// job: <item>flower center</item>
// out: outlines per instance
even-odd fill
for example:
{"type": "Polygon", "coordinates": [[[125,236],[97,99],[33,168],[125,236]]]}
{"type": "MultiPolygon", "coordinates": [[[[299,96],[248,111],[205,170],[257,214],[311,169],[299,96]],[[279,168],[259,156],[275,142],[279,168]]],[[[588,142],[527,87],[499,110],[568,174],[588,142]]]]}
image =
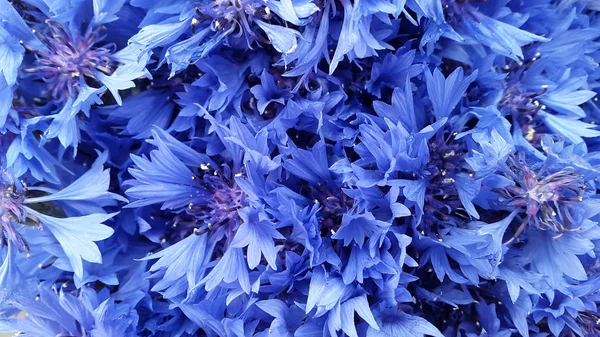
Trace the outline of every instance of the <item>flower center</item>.
{"type": "Polygon", "coordinates": [[[516,232],[512,240],[516,239],[523,231],[527,225],[534,226],[541,230],[552,230],[560,235],[564,232],[579,230],[575,228],[570,228],[570,223],[573,222],[569,209],[583,200],[583,195],[586,189],[585,182],[580,174],[564,169],[554,173],[548,172],[542,169],[536,173],[521,160],[510,156],[507,175],[514,181],[514,185],[501,189],[494,190],[503,197],[506,204],[511,207],[520,207],[525,215],[523,222],[516,232]]]}
{"type": "Polygon", "coordinates": [[[0,179],[0,185],[2,188],[2,192],[0,196],[0,244],[7,244],[9,243],[15,245],[19,251],[25,251],[29,254],[29,246],[19,232],[15,228],[16,225],[25,225],[28,219],[27,213],[23,206],[23,201],[25,200],[26,186],[21,189],[19,189],[8,174],[9,173],[3,172],[11,180],[11,184],[6,187],[0,179]]]}
{"type": "Polygon", "coordinates": [[[539,102],[537,98],[543,95],[548,90],[544,87],[541,91],[535,92],[527,89],[521,82],[524,73],[540,55],[538,55],[525,63],[521,63],[513,62],[505,66],[504,69],[508,74],[504,83],[504,95],[498,104],[498,108],[503,114],[512,118],[515,126],[520,128],[525,138],[534,144],[538,144],[541,140],[541,136],[536,135],[536,128],[540,127],[531,122],[537,117],[539,110],[545,110],[545,106],[539,102]]]}
{"type": "Polygon", "coordinates": [[[600,315],[597,313],[587,310],[589,311],[580,312],[577,317],[577,321],[579,325],[585,336],[594,336],[600,334],[600,315]]]}
{"type": "Polygon", "coordinates": [[[47,34],[36,33],[37,37],[48,47],[44,50],[27,47],[27,49],[35,53],[36,60],[32,68],[26,69],[27,72],[39,75],[44,82],[48,83],[53,99],[60,101],[74,95],[81,81],[88,79],[95,80],[98,71],[107,74],[112,72],[112,63],[110,56],[115,48],[113,44],[97,47],[93,47],[104,38],[98,35],[102,27],[88,31],[84,36],[71,37],[60,24],[47,20],[48,29],[47,34]]]}
{"type": "Polygon", "coordinates": [[[321,232],[321,236],[330,236],[336,233],[341,226],[343,215],[347,213],[348,210],[352,208],[354,201],[341,191],[338,193],[333,193],[322,185],[315,187],[311,187],[311,192],[310,196],[314,199],[315,203],[319,203],[321,207],[319,214],[320,218],[321,232]]]}
{"type": "Polygon", "coordinates": [[[251,43],[254,39],[255,35],[250,26],[248,16],[253,17],[260,17],[264,19],[269,19],[271,15],[270,9],[264,5],[254,1],[244,0],[215,0],[199,6],[196,10],[198,17],[193,19],[192,24],[192,30],[195,31],[195,27],[207,20],[211,20],[211,26],[212,31],[219,32],[233,30],[237,30],[239,34],[245,35],[248,43],[251,43]]]}
{"type": "Polygon", "coordinates": [[[446,132],[439,132],[429,143],[430,158],[429,163],[425,171],[429,180],[427,184],[423,213],[423,228],[424,234],[438,233],[439,226],[449,225],[454,226],[465,221],[468,217],[462,206],[454,183],[457,175],[463,169],[459,166],[467,153],[462,144],[454,140],[455,134],[449,134],[446,132]]]}
{"type": "Polygon", "coordinates": [[[198,204],[194,204],[190,203],[186,209],[184,215],[178,215],[175,220],[173,227],[177,227],[183,238],[192,231],[197,235],[201,235],[210,232],[225,230],[225,234],[229,237],[233,237],[233,235],[241,223],[241,220],[238,214],[238,210],[246,206],[246,195],[235,182],[235,181],[222,172],[216,170],[207,164],[201,164],[202,176],[198,182],[200,184],[209,191],[213,193],[212,198],[204,203],[198,204]]]}
{"type": "Polygon", "coordinates": [[[193,214],[197,219],[206,223],[208,228],[225,225],[224,224],[237,217],[237,210],[245,206],[245,195],[238,186],[221,176],[216,176],[205,174],[202,181],[204,185],[208,186],[213,193],[213,198],[206,204],[197,206],[190,204],[187,210],[188,214],[193,214]]]}

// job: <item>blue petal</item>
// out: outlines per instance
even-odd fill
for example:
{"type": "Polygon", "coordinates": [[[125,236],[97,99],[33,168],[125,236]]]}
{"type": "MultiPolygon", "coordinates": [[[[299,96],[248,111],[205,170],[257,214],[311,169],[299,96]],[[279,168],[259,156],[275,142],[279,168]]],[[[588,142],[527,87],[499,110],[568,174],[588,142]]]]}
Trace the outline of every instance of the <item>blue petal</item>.
{"type": "Polygon", "coordinates": [[[575,118],[575,119],[564,116],[554,115],[549,113],[544,115],[544,123],[554,132],[563,136],[576,144],[584,142],[583,137],[588,138],[594,138],[600,136],[600,131],[596,130],[597,126],[593,124],[586,123],[575,118]]]}
{"type": "Polygon", "coordinates": [[[402,88],[409,79],[414,77],[421,73],[422,69],[421,65],[413,65],[415,54],[415,50],[411,50],[404,53],[396,52],[396,54],[387,54],[382,63],[374,63],[371,72],[371,78],[366,84],[366,89],[379,98],[381,97],[381,89],[385,87],[391,88],[393,89],[398,87],[402,88]]]}
{"type": "Polygon", "coordinates": [[[201,281],[206,284],[205,286],[207,291],[210,291],[218,287],[221,283],[230,284],[237,281],[237,282],[243,291],[248,294],[250,293],[250,282],[248,272],[248,268],[244,256],[243,249],[231,247],[227,250],[215,266],[206,277],[201,281]]]}
{"type": "Polygon", "coordinates": [[[243,221],[231,243],[231,247],[236,248],[241,248],[248,247],[247,252],[248,266],[252,269],[256,268],[259,264],[261,259],[261,254],[264,256],[268,264],[273,270],[277,270],[275,258],[278,250],[274,244],[274,239],[285,239],[275,228],[273,223],[265,219],[260,219],[258,212],[254,213],[249,208],[239,210],[239,214],[243,221]]]}
{"type": "Polygon", "coordinates": [[[45,215],[28,208],[28,212],[37,217],[40,221],[54,236],[61,245],[68,258],[75,273],[78,277],[83,277],[83,270],[82,259],[94,263],[102,263],[102,256],[97,246],[94,242],[106,239],[112,235],[115,230],[101,223],[103,223],[118,213],[106,214],[92,214],[78,217],[60,218],[45,215]]]}
{"type": "Polygon", "coordinates": [[[298,31],[288,28],[277,25],[269,24],[259,20],[257,20],[256,23],[267,35],[273,46],[277,51],[283,54],[288,54],[293,52],[297,48],[298,44],[297,39],[301,37],[301,35],[298,31]]]}
{"type": "Polygon", "coordinates": [[[107,158],[108,153],[102,153],[92,165],[90,169],[73,182],[66,187],[54,193],[45,196],[29,198],[25,199],[25,203],[27,204],[61,200],[91,200],[103,198],[113,198],[122,201],[127,201],[120,195],[108,192],[110,181],[110,170],[104,170],[104,164],[107,158]]]}
{"type": "Polygon", "coordinates": [[[13,96],[13,88],[7,84],[5,79],[2,77],[0,77],[0,130],[4,129],[7,118],[10,112],[12,106],[13,96]]]}
{"type": "Polygon", "coordinates": [[[309,0],[278,0],[280,1],[272,0],[268,0],[268,5],[271,10],[283,19],[295,25],[305,25],[310,22],[310,16],[315,12],[319,11],[319,7],[309,0]]]}
{"type": "Polygon", "coordinates": [[[17,80],[18,69],[21,64],[25,50],[16,38],[10,35],[7,31],[0,27],[0,70],[4,76],[8,86],[13,86],[17,80]]]}
{"type": "Polygon", "coordinates": [[[456,177],[456,181],[455,185],[459,195],[461,202],[465,208],[469,215],[477,219],[480,217],[474,206],[473,201],[477,196],[481,188],[481,181],[465,175],[459,175],[456,177]]]}
{"type": "Polygon", "coordinates": [[[341,227],[336,233],[332,235],[333,239],[344,241],[344,246],[348,246],[353,240],[360,247],[362,247],[366,239],[382,232],[386,231],[390,224],[375,219],[371,213],[367,213],[363,214],[344,214],[341,227]]]}
{"type": "Polygon", "coordinates": [[[543,42],[551,41],[549,39],[536,35],[485,15],[480,12],[475,10],[469,12],[474,19],[467,19],[462,21],[463,29],[458,32],[462,33],[463,30],[471,35],[481,43],[486,45],[498,54],[518,60],[523,58],[523,53],[521,47],[536,41],[543,42]]]}
{"type": "Polygon", "coordinates": [[[476,77],[477,75],[477,70],[465,78],[463,74],[463,70],[459,67],[447,77],[446,79],[438,68],[435,69],[433,75],[429,71],[425,71],[425,75],[427,86],[427,91],[431,100],[436,117],[438,118],[448,117],[462,98],[467,88],[476,77]]]}
{"type": "Polygon", "coordinates": [[[186,207],[189,203],[202,204],[211,194],[199,182],[199,178],[194,175],[190,169],[181,162],[166,145],[162,142],[158,136],[154,136],[154,140],[159,148],[150,152],[150,159],[132,155],[132,159],[137,166],[128,170],[135,179],[127,182],[133,187],[128,188],[125,193],[136,200],[125,207],[138,207],[158,203],[162,203],[162,209],[186,207]]]}
{"type": "Polygon", "coordinates": [[[93,3],[94,17],[93,22],[98,25],[103,24],[117,20],[120,18],[116,15],[119,11],[125,2],[125,0],[94,0],[93,3]]]}
{"type": "Polygon", "coordinates": [[[380,315],[377,315],[380,331],[370,326],[367,331],[367,337],[422,337],[427,336],[444,337],[435,326],[423,318],[416,316],[410,315],[400,311],[392,311],[388,312],[384,312],[380,315]]]}

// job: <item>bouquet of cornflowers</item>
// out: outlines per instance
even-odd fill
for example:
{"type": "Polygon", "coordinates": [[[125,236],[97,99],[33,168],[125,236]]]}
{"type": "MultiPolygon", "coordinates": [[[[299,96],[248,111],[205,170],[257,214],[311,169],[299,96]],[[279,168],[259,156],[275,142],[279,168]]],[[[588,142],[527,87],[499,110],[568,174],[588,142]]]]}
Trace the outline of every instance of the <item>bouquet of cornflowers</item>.
{"type": "Polygon", "coordinates": [[[0,332],[36,337],[247,337],[421,337],[600,336],[600,136],[600,111],[596,96],[600,88],[600,0],[0,0],[0,332]]]}

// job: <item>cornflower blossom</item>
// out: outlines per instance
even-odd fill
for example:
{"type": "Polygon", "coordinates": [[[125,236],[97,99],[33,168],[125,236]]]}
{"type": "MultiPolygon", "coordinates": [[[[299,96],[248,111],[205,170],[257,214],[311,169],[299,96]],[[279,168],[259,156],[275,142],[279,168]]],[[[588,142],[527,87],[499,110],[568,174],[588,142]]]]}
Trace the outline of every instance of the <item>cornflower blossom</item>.
{"type": "Polygon", "coordinates": [[[114,230],[102,223],[113,217],[116,213],[108,214],[104,212],[85,214],[86,210],[102,210],[101,206],[113,204],[117,200],[124,201],[125,199],[107,191],[109,179],[109,171],[103,169],[103,163],[106,157],[102,154],[93,164],[90,170],[84,173],[70,184],[59,190],[53,188],[49,186],[29,186],[23,181],[18,181],[5,169],[2,181],[1,217],[2,242],[10,248],[14,247],[17,251],[27,253],[27,257],[31,256],[33,250],[39,251],[43,247],[34,247],[28,242],[27,237],[32,234],[31,229],[41,231],[48,231],[61,247],[69,262],[71,270],[80,278],[83,272],[82,259],[94,263],[101,263],[102,259],[98,248],[94,242],[108,238],[114,230]],[[82,202],[80,211],[74,211],[60,207],[67,200],[75,202],[82,202]],[[86,229],[77,225],[82,222],[86,222],[86,229]],[[79,191],[83,187],[87,191],[79,191]]]}

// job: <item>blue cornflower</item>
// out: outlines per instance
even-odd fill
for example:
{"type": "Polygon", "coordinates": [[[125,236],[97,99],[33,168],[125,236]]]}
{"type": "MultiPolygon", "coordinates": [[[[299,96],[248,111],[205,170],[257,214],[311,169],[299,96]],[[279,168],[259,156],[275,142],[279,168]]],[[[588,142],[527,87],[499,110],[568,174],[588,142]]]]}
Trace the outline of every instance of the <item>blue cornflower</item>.
{"type": "Polygon", "coordinates": [[[510,63],[503,68],[507,73],[502,97],[498,103],[498,107],[504,114],[512,117],[515,128],[520,130],[524,138],[535,147],[539,148],[539,144],[543,134],[553,132],[563,136],[574,143],[582,143],[584,138],[597,137],[600,133],[595,126],[580,120],[585,114],[580,106],[595,96],[595,92],[581,88],[586,86],[586,76],[570,78],[571,69],[567,69],[557,76],[549,78],[540,76],[539,72],[546,63],[536,58],[543,57],[539,52],[533,58],[523,63],[510,63]]]}
{"type": "MultiPolygon", "coordinates": [[[[541,139],[548,158],[542,162],[531,159],[527,159],[523,153],[511,154],[505,151],[504,158],[505,162],[499,162],[498,171],[505,183],[491,189],[501,197],[500,202],[508,209],[524,212],[523,222],[514,234],[515,239],[529,225],[541,230],[549,230],[559,235],[565,232],[577,231],[578,223],[576,212],[593,192],[589,192],[590,182],[598,173],[592,166],[573,152],[573,146],[568,147],[562,142],[554,143],[547,134],[541,139]],[[565,157],[558,160],[560,154],[565,157]]],[[[475,161],[469,161],[473,164],[478,165],[475,161]]],[[[496,183],[489,181],[490,185],[496,183]]]]}
{"type": "Polygon", "coordinates": [[[84,127],[77,116],[81,112],[89,117],[91,106],[104,103],[101,98],[107,90],[111,92],[115,101],[120,104],[122,100],[118,90],[128,89],[134,86],[133,80],[150,74],[135,62],[125,66],[119,66],[123,60],[116,54],[117,48],[104,33],[104,23],[118,20],[114,13],[120,9],[124,2],[116,3],[111,6],[104,4],[96,4],[93,19],[83,14],[87,9],[80,3],[76,6],[61,2],[49,7],[42,4],[19,6],[6,5],[4,22],[9,22],[1,30],[5,36],[2,45],[8,58],[4,62],[7,66],[3,73],[8,81],[2,92],[6,98],[12,97],[12,108],[1,108],[0,119],[3,125],[7,115],[11,116],[12,123],[19,125],[19,121],[27,119],[27,123],[31,127],[44,132],[43,144],[45,140],[58,137],[62,146],[66,148],[72,146],[75,150],[81,138],[80,130],[84,127]]]}
{"type": "MultiPolygon", "coordinates": [[[[191,255],[198,257],[203,256],[204,263],[209,263],[214,250],[222,250],[224,254],[221,261],[228,261],[225,257],[239,260],[242,253],[241,247],[235,247],[240,240],[235,238],[238,231],[247,229],[248,214],[240,211],[247,205],[246,195],[236,181],[243,173],[233,173],[229,166],[225,165],[221,168],[208,156],[197,152],[183,144],[162,130],[153,130],[153,142],[158,148],[150,153],[150,158],[132,157],[136,167],[129,170],[135,179],[125,183],[130,186],[125,193],[134,199],[127,207],[140,207],[153,204],[162,204],[162,209],[170,211],[173,215],[172,230],[178,232],[174,237],[187,237],[148,259],[160,259],[150,270],[155,271],[168,267],[164,280],[153,288],[158,291],[172,287],[174,282],[182,282],[181,278],[187,273],[195,276],[189,280],[188,295],[199,285],[203,276],[210,278],[221,269],[214,268],[212,274],[206,276],[206,270],[202,268],[186,271],[185,268],[177,270],[168,265],[175,259],[180,263],[185,263],[191,255]]],[[[170,298],[181,294],[185,289],[174,289],[164,295],[170,298]]],[[[225,283],[236,280],[239,275],[237,270],[231,277],[224,276],[225,283]]],[[[207,288],[217,286],[221,280],[207,283],[207,288]]],[[[243,289],[249,292],[249,286],[245,283],[243,289]]],[[[221,268],[226,268],[223,262],[221,268]]],[[[246,237],[253,238],[247,233],[246,237]]]]}
{"type": "Polygon", "coordinates": [[[434,115],[430,117],[433,122],[429,125],[419,116],[412,105],[413,101],[410,83],[407,78],[404,90],[396,89],[393,94],[391,106],[381,102],[375,102],[374,107],[377,114],[384,119],[387,132],[382,131],[379,126],[361,125],[360,143],[355,148],[362,158],[352,165],[360,186],[386,185],[402,187],[402,193],[408,203],[416,206],[417,223],[422,223],[427,235],[436,233],[437,229],[446,225],[455,226],[463,223],[471,216],[478,217],[472,202],[479,190],[480,182],[473,178],[471,169],[463,164],[469,149],[466,139],[457,139],[458,132],[462,130],[461,117],[448,119],[477,73],[465,78],[462,69],[458,68],[446,79],[437,69],[432,76],[427,70],[425,74],[428,93],[431,101],[434,115]],[[363,170],[361,167],[375,162],[378,170],[363,170]]]}
{"type": "MultiPolygon", "coordinates": [[[[133,86],[132,80],[145,74],[131,69],[116,70],[119,60],[116,54],[116,45],[107,40],[103,24],[118,19],[114,14],[124,3],[120,2],[113,5],[97,4],[94,9],[94,18],[89,23],[82,20],[78,13],[85,10],[81,4],[71,9],[67,16],[56,15],[69,7],[66,3],[56,4],[53,8],[37,7],[28,7],[21,9],[19,14],[25,17],[30,16],[34,18],[31,23],[33,33],[18,31],[15,35],[31,55],[26,54],[21,81],[40,81],[46,83],[46,90],[34,94],[37,98],[51,102],[64,103],[69,100],[70,105],[77,101],[98,100],[87,96],[98,96],[103,92],[102,85],[113,93],[116,102],[120,102],[120,97],[116,95],[117,90],[126,89],[133,86]],[[45,92],[49,93],[44,97],[45,92]]],[[[25,25],[24,20],[16,15],[10,18],[14,25],[25,25]]],[[[90,107],[82,109],[87,114],[90,107]]],[[[71,114],[79,113],[79,109],[71,114]]]]}
{"type": "MultiPolygon", "coordinates": [[[[61,246],[69,261],[72,269],[78,277],[82,277],[83,272],[82,259],[94,263],[101,263],[102,259],[100,251],[94,242],[106,239],[112,235],[113,229],[101,223],[111,218],[116,214],[94,213],[85,214],[86,210],[97,211],[99,207],[113,203],[113,200],[126,200],[120,196],[107,191],[110,177],[109,171],[103,169],[103,164],[106,158],[103,154],[96,160],[91,169],[69,185],[59,190],[44,186],[27,186],[24,182],[16,180],[6,170],[2,179],[2,191],[0,211],[2,215],[0,219],[1,235],[8,245],[29,253],[32,248],[27,242],[27,228],[47,229],[61,246]],[[74,212],[65,205],[60,205],[67,200],[73,203],[82,202],[81,209],[74,212]],[[42,213],[39,208],[43,205],[50,205],[51,215],[42,213]],[[65,213],[74,215],[67,217],[57,217],[65,213]],[[37,196],[30,196],[32,192],[43,195],[37,196]],[[78,225],[82,223],[87,223],[86,228],[78,225]],[[85,193],[81,193],[82,188],[86,189],[85,193]],[[93,204],[86,206],[86,202],[93,204]]],[[[43,247],[34,247],[38,249],[43,247]]]]}

